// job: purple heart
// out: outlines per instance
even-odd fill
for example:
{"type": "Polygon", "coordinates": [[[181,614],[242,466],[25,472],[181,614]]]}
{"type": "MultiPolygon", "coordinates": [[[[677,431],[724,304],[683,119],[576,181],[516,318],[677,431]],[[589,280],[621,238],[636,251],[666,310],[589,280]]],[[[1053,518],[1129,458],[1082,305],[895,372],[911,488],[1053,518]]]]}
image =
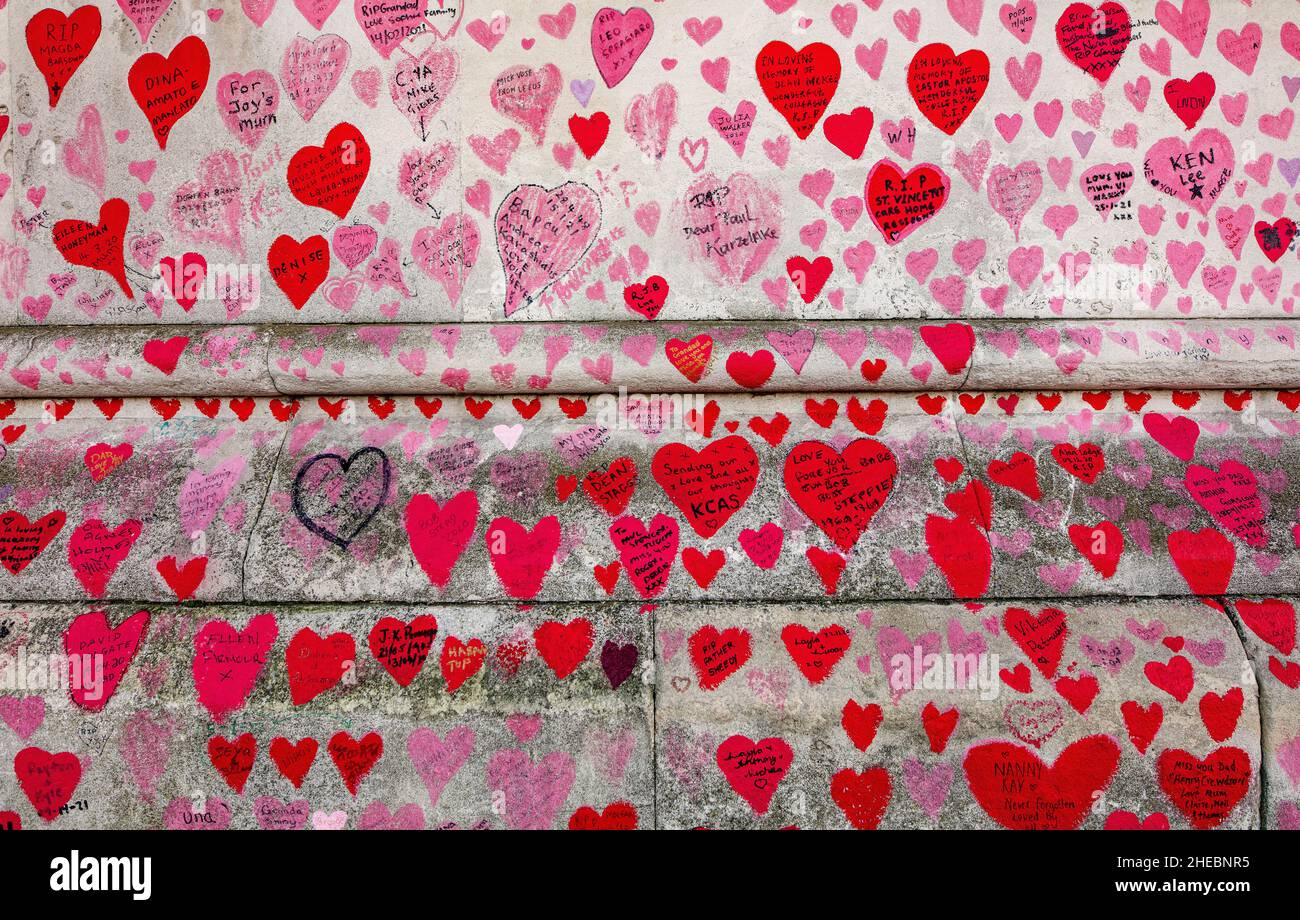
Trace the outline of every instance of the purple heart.
{"type": "Polygon", "coordinates": [[[595,88],[595,80],[575,80],[571,81],[570,86],[571,92],[584,109],[586,108],[593,93],[595,88]]]}
{"type": "Polygon", "coordinates": [[[1298,177],[1300,177],[1300,158],[1293,159],[1279,159],[1278,164],[1279,171],[1286,180],[1289,186],[1294,188],[1298,177]]]}
{"type": "Polygon", "coordinates": [[[536,498],[547,480],[549,469],[545,455],[538,450],[516,454],[501,454],[493,460],[491,471],[491,480],[503,496],[519,502],[528,503],[536,498]]]}
{"type": "Polygon", "coordinates": [[[620,645],[609,639],[603,647],[601,654],[601,661],[602,667],[610,682],[612,689],[617,689],[632,674],[638,659],[638,650],[635,644],[620,645]]]}
{"type": "Polygon", "coordinates": [[[1283,87],[1287,94],[1289,101],[1294,102],[1298,91],[1300,91],[1300,77],[1282,76],[1283,87]]]}
{"type": "Polygon", "coordinates": [[[1095,133],[1091,132],[1086,132],[1072,131],[1072,138],[1081,157],[1086,157],[1096,137],[1095,133]]]}

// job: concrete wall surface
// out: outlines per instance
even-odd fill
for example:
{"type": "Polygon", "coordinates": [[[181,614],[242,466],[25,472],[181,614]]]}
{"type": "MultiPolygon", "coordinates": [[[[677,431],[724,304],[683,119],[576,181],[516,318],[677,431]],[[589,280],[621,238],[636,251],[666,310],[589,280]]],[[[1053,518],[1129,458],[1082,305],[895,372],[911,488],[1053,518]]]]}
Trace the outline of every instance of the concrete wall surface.
{"type": "Polygon", "coordinates": [[[0,828],[337,829],[429,828],[1300,829],[1300,389],[1295,103],[1300,88],[1300,4],[1293,0],[910,0],[642,0],[630,7],[572,0],[0,0],[0,828]]]}

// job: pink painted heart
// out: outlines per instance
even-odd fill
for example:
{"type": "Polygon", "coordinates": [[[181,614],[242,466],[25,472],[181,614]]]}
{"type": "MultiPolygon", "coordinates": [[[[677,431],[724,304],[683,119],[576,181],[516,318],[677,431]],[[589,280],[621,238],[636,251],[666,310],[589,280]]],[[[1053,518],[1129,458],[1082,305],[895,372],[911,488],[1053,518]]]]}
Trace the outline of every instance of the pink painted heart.
{"type": "Polygon", "coordinates": [[[476,733],[467,726],[456,726],[448,731],[443,739],[429,727],[419,727],[408,736],[407,751],[417,774],[424,783],[430,799],[430,806],[436,808],[442,792],[468,760],[473,751],[476,740],[476,733]]]}
{"type": "Polygon", "coordinates": [[[624,12],[608,7],[599,10],[593,19],[591,33],[591,49],[598,70],[608,87],[612,89],[626,78],[653,37],[654,23],[649,13],[642,8],[634,7],[624,12]]]}
{"type": "Polygon", "coordinates": [[[512,830],[545,830],[552,826],[559,811],[567,799],[576,775],[575,765],[571,755],[561,750],[550,753],[535,763],[525,751],[509,749],[496,751],[488,761],[486,768],[487,787],[502,794],[505,821],[512,830]]]}
{"type": "Polygon", "coordinates": [[[426,17],[429,0],[407,0],[397,3],[376,3],[371,0],[354,0],[354,9],[357,20],[367,38],[383,58],[387,60],[398,46],[409,37],[427,32],[429,27],[426,17]]]}
{"type": "Polygon", "coordinates": [[[657,161],[663,158],[667,149],[668,137],[677,121],[678,96],[672,84],[662,83],[648,93],[634,96],[628,106],[625,117],[625,129],[640,151],[652,160],[657,161]]]}
{"type": "Polygon", "coordinates": [[[563,89],[563,81],[559,69],[552,63],[538,68],[527,65],[519,65],[506,69],[493,81],[489,94],[490,103],[497,112],[523,126],[539,147],[545,139],[547,122],[563,89]]]}
{"type": "Polygon", "coordinates": [[[0,717],[18,736],[21,740],[26,741],[44,723],[46,709],[44,697],[38,696],[18,697],[14,696],[0,696],[0,717]]]}
{"type": "Polygon", "coordinates": [[[411,253],[417,264],[427,275],[442,286],[452,304],[458,304],[466,277],[477,262],[480,244],[478,227],[473,218],[462,211],[445,216],[437,227],[424,227],[417,231],[412,243],[411,253]]]}
{"type": "Polygon", "coordinates": [[[72,178],[100,192],[104,192],[107,155],[101,117],[96,105],[87,105],[78,118],[76,136],[68,139],[62,146],[64,167],[72,178]]]}
{"type": "Polygon", "coordinates": [[[270,127],[275,123],[281,95],[280,88],[273,75],[265,70],[254,70],[244,74],[233,72],[218,80],[216,93],[219,113],[227,129],[242,143],[251,150],[257,150],[270,127]]]}
{"type": "Polygon", "coordinates": [[[283,57],[281,69],[281,83],[291,102],[304,121],[310,121],[333,93],[349,63],[351,48],[347,41],[338,35],[325,34],[312,41],[298,35],[288,44],[283,57]]]}
{"type": "Polygon", "coordinates": [[[318,30],[322,29],[325,22],[338,6],[341,0],[293,0],[294,4],[311,25],[318,30]]]}
{"type": "Polygon", "coordinates": [[[504,310],[507,317],[533,302],[557,279],[573,267],[592,244],[601,224],[601,210],[599,198],[593,190],[584,184],[569,182],[551,189],[531,184],[521,185],[502,200],[494,222],[497,244],[506,278],[504,310]],[[562,215],[562,219],[547,219],[552,214],[562,215]]]}
{"type": "Polygon", "coordinates": [[[1228,184],[1233,173],[1234,153],[1230,140],[1217,129],[1208,128],[1198,132],[1189,142],[1178,136],[1165,137],[1152,146],[1147,153],[1145,161],[1145,179],[1156,190],[1175,198],[1205,216],[1228,184]]]}
{"type": "Polygon", "coordinates": [[[427,140],[435,123],[435,118],[455,84],[459,71],[459,59],[455,52],[436,43],[430,45],[418,56],[406,57],[395,66],[389,82],[390,96],[398,111],[402,113],[422,140],[427,140]]]}
{"type": "Polygon", "coordinates": [[[687,251],[693,258],[702,260],[719,281],[734,285],[746,281],[760,271],[778,245],[783,217],[780,195],[774,185],[757,180],[747,173],[736,173],[724,180],[709,172],[687,187],[684,205],[684,225],[689,242],[687,251]],[[746,214],[748,219],[742,228],[727,222],[729,214],[746,214]]]}
{"type": "Polygon", "coordinates": [[[173,0],[117,0],[118,5],[126,16],[137,29],[141,44],[148,44],[150,34],[153,28],[170,7],[173,0]]]}

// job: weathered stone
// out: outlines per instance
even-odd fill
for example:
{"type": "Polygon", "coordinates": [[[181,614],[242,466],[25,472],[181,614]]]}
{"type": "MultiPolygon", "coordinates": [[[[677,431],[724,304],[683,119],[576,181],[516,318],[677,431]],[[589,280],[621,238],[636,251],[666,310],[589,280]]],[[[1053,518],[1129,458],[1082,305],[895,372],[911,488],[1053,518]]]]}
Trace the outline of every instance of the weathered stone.
{"type": "Polygon", "coordinates": [[[249,536],[259,514],[284,429],[260,402],[214,398],[198,404],[177,399],[129,400],[22,402],[4,424],[8,443],[0,469],[2,562],[0,598],[79,601],[106,598],[169,600],[237,601],[243,598],[243,567],[249,536]],[[260,413],[242,422],[234,412],[256,407],[260,413]]]}
{"type": "Polygon", "coordinates": [[[1265,786],[1262,791],[1263,826],[1273,829],[1300,830],[1300,705],[1300,657],[1296,653],[1296,624],[1295,599],[1286,597],[1233,598],[1229,604],[1254,671],[1259,700],[1265,786]]]}
{"type": "Polygon", "coordinates": [[[660,823],[665,827],[934,827],[1095,828],[1130,820],[1245,828],[1260,826],[1260,732],[1255,687],[1237,634],[1226,615],[1188,600],[1132,603],[1011,601],[963,606],[937,603],[752,607],[671,605],[655,611],[659,648],[656,712],[660,823]],[[1196,795],[1182,795],[1179,763],[1211,763],[1215,779],[1232,781],[1222,789],[1195,780],[1196,795]],[[730,756],[768,739],[780,739],[760,757],[730,756]],[[1207,693],[1229,697],[1211,716],[1207,693]],[[1153,721],[1122,711],[1139,706],[1153,721]]]}
{"type": "MultiPolygon", "coordinates": [[[[15,781],[14,758],[27,747],[74,754],[83,770],[69,801],[78,805],[49,823],[53,828],[191,827],[194,812],[210,811],[231,828],[269,827],[275,814],[299,828],[345,815],[347,827],[367,826],[389,811],[418,827],[566,827],[576,811],[622,802],[633,806],[637,825],[654,826],[649,618],[630,610],[591,606],[524,610],[488,606],[255,608],[231,606],[173,609],[145,605],[149,622],[137,646],[126,649],[127,668],[107,699],[75,702],[66,677],[54,689],[13,687],[11,675],[49,666],[50,655],[66,656],[64,631],[88,615],[83,608],[34,604],[0,610],[3,626],[0,709],[0,811],[18,811],[26,828],[45,826],[15,781]],[[373,731],[382,739],[382,753],[350,794],[343,775],[329,748],[340,731],[359,741],[373,731]],[[320,746],[301,785],[292,785],[295,758],[270,746],[279,737],[294,746],[313,738],[320,746]],[[413,630],[414,642],[396,646],[379,625],[391,616],[413,630]],[[235,745],[247,733],[256,741],[255,756],[236,755],[213,738],[235,745]],[[372,649],[376,646],[408,684],[402,685],[372,649]],[[235,773],[237,792],[213,763],[235,773]],[[429,615],[436,620],[436,637],[427,637],[429,615]]],[[[108,623],[118,628],[138,607],[108,605],[108,623]]],[[[402,625],[384,624],[405,638],[402,625]]]]}

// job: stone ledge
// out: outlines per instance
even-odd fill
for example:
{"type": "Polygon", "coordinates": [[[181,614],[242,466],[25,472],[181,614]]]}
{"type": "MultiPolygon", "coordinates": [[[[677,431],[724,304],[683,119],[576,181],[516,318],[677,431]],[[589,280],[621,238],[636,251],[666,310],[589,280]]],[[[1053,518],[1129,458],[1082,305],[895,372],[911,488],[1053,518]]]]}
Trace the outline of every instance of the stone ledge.
{"type": "Polygon", "coordinates": [[[1300,322],[1289,320],[1136,320],[920,322],[591,323],[171,326],[54,327],[0,332],[0,397],[96,397],[420,394],[456,395],[629,392],[778,392],[1028,389],[1059,390],[1169,388],[1300,388],[1300,358],[1294,349],[1300,322]]]}
{"type": "Polygon", "coordinates": [[[1299,401],[1288,394],[1204,392],[912,395],[720,396],[622,405],[610,398],[221,400],[18,401],[0,427],[7,445],[0,480],[8,513],[0,598],[237,601],[419,601],[750,600],[1205,595],[1300,592],[1300,482],[1295,480],[1299,401]],[[849,483],[836,473],[846,450],[862,464],[849,483]],[[29,522],[44,520],[43,541],[34,556],[29,522]]]}
{"type": "Polygon", "coordinates": [[[1284,597],[1231,598],[1228,608],[1233,614],[1257,682],[1263,744],[1264,786],[1262,793],[1262,820],[1266,827],[1300,831],[1300,654],[1296,647],[1297,622],[1294,598],[1284,597]]]}
{"type": "Polygon", "coordinates": [[[116,650],[113,690],[92,700],[63,688],[5,688],[0,719],[0,810],[16,812],[25,827],[45,827],[9,767],[24,748],[76,756],[82,776],[64,795],[74,807],[48,824],[57,828],[194,826],[192,802],[219,827],[300,826],[344,813],[348,828],[409,822],[409,826],[566,826],[578,809],[629,803],[641,827],[1099,827],[1135,820],[1210,827],[1258,828],[1261,787],[1281,787],[1268,718],[1261,725],[1254,682],[1237,631],[1225,613],[1190,600],[1068,602],[1049,606],[1028,599],[1010,603],[737,606],[704,604],[484,606],[175,607],[107,605],[105,619],[81,605],[4,605],[1,653],[43,663],[66,647],[116,650]],[[326,745],[341,730],[357,739],[376,731],[384,751],[350,795],[326,745]],[[411,662],[382,664],[368,640],[383,617],[396,617],[424,636],[409,650],[411,662]],[[320,748],[301,788],[295,788],[268,754],[278,738],[316,740],[320,748]],[[484,644],[470,675],[462,675],[456,650],[476,639],[484,644]],[[233,758],[223,746],[246,734],[257,753],[233,758]],[[1055,809],[1034,793],[1054,768],[1055,809]],[[774,761],[746,759],[743,749],[766,746],[774,761]],[[1005,776],[995,768],[1004,749],[1016,769],[1005,776]],[[205,651],[242,650],[211,665],[205,651]],[[225,765],[238,792],[213,765],[225,765]],[[1226,787],[1232,803],[1212,802],[1226,787]]]}

